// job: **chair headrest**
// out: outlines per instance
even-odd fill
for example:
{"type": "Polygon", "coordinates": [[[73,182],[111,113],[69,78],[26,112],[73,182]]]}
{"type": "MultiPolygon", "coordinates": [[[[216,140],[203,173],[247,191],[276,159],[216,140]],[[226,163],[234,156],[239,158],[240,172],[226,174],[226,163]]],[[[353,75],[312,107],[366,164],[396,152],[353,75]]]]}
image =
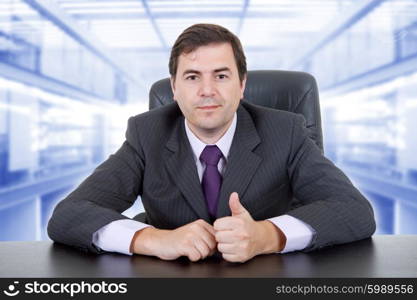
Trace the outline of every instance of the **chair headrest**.
{"type": "MultiPolygon", "coordinates": [[[[318,89],[314,77],[308,73],[291,71],[271,70],[258,70],[256,71],[248,71],[248,76],[244,96],[244,101],[263,106],[296,113],[302,115],[306,120],[306,126],[309,131],[310,137],[319,147],[323,152],[323,146],[321,120],[318,89]]],[[[169,78],[165,78],[154,83],[150,89],[149,98],[149,108],[151,109],[174,102],[173,95],[170,84],[169,78]]]]}

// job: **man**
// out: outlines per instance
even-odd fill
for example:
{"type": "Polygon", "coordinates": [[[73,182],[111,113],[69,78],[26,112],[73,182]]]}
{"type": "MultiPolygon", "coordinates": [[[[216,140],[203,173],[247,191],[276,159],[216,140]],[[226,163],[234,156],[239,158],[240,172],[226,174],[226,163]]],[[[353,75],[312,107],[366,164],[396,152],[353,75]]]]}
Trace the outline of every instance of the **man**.
{"type": "Polygon", "coordinates": [[[231,262],[244,262],[259,254],[294,251],[299,250],[310,251],[330,245],[349,242],[371,236],[375,230],[375,222],[371,206],[344,174],[322,155],[319,149],[308,137],[303,118],[295,114],[261,107],[242,101],[247,72],[245,58],[239,39],[226,29],[217,25],[197,24],[186,29],[177,39],[172,49],[169,66],[175,103],[129,118],[126,140],[119,150],[104,162],[74,191],[58,204],[48,225],[48,233],[53,240],[98,253],[106,251],[152,255],[168,261],[185,255],[192,261],[202,260],[218,250],[224,259],[231,262]],[[121,213],[133,204],[139,194],[142,199],[149,225],[125,217],[121,213]],[[298,198],[298,206],[293,203],[293,198],[298,198]]]}

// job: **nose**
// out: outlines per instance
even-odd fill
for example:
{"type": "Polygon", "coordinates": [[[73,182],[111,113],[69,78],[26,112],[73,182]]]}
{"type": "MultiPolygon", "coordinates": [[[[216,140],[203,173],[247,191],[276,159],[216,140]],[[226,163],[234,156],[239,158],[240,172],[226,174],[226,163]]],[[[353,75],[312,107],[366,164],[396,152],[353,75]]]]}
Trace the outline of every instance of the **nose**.
{"type": "Polygon", "coordinates": [[[210,78],[206,78],[202,80],[201,81],[201,82],[199,90],[199,96],[202,97],[211,97],[215,96],[216,92],[216,89],[215,84],[210,78]]]}

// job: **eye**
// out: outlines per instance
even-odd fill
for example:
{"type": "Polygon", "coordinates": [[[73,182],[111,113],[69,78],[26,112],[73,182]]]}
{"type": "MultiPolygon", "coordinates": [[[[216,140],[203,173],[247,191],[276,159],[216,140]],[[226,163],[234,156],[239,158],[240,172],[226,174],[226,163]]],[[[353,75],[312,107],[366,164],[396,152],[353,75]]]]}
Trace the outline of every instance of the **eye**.
{"type": "Polygon", "coordinates": [[[229,77],[225,74],[220,74],[216,76],[220,79],[225,79],[229,77]]]}
{"type": "Polygon", "coordinates": [[[189,76],[188,76],[184,79],[189,80],[194,80],[198,77],[195,75],[191,75],[189,76]]]}

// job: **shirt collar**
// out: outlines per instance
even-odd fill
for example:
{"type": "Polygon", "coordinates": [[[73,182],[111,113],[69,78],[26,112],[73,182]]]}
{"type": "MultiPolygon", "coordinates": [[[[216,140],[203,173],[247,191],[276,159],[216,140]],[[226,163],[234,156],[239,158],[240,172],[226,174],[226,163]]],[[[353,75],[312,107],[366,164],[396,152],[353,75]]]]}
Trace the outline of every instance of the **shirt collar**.
{"type": "MultiPolygon", "coordinates": [[[[219,148],[222,153],[224,158],[227,160],[233,138],[236,129],[237,119],[237,115],[235,111],[231,125],[229,127],[223,136],[214,144],[219,148]]],[[[192,148],[195,160],[197,160],[206,146],[212,144],[207,144],[201,141],[191,130],[188,125],[188,122],[184,117],[185,121],[185,128],[188,139],[192,148]]]]}

